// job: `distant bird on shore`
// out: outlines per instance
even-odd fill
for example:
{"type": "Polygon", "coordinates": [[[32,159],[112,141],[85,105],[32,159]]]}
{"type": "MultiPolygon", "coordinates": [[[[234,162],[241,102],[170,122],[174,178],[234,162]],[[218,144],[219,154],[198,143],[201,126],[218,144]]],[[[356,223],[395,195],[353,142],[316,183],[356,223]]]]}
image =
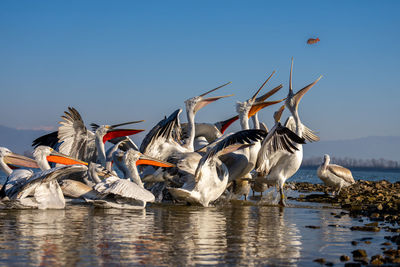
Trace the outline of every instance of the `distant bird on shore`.
{"type": "Polygon", "coordinates": [[[320,41],[321,40],[317,37],[318,38],[313,39],[315,38],[310,38],[307,40],[307,44],[312,45],[310,44],[314,44],[320,41]]]}
{"type": "Polygon", "coordinates": [[[333,164],[329,164],[330,160],[329,154],[324,156],[324,161],[318,169],[317,172],[318,177],[328,186],[338,189],[337,194],[339,194],[342,187],[346,187],[350,185],[355,183],[355,181],[350,170],[341,166],[333,164]]]}

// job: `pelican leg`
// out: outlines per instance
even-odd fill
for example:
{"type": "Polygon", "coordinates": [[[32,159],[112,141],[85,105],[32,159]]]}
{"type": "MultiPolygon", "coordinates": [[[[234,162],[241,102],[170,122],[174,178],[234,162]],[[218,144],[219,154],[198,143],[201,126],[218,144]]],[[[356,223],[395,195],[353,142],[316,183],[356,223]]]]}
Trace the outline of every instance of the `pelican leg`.
{"type": "Polygon", "coordinates": [[[284,207],[286,206],[284,193],[283,190],[283,184],[279,189],[280,194],[280,198],[279,205],[283,207],[284,207]]]}
{"type": "Polygon", "coordinates": [[[247,197],[244,193],[244,200],[247,201],[247,197]]]}
{"type": "Polygon", "coordinates": [[[340,183],[339,189],[337,193],[338,196],[342,188],[342,183],[340,183]]]}

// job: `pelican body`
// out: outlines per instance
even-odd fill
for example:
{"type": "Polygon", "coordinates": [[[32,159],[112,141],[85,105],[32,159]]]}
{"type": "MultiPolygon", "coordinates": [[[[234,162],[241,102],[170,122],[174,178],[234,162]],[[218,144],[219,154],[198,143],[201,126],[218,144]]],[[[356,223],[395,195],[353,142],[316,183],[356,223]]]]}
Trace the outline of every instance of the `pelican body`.
{"type": "Polygon", "coordinates": [[[341,189],[355,183],[355,181],[350,170],[341,166],[334,164],[329,164],[330,160],[329,154],[324,156],[324,161],[319,167],[317,171],[318,176],[326,185],[338,190],[336,194],[339,194],[341,189]]]}

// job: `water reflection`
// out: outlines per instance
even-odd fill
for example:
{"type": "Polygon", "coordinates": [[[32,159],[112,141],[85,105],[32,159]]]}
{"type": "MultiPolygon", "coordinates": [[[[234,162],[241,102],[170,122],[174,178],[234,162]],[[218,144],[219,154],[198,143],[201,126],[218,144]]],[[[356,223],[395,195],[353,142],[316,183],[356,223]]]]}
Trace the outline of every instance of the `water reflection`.
{"type": "Polygon", "coordinates": [[[348,244],[350,230],[343,228],[328,227],[332,223],[350,225],[355,222],[347,216],[336,219],[328,212],[320,209],[288,208],[282,209],[270,206],[244,205],[240,201],[229,205],[206,208],[191,206],[152,206],[142,211],[107,209],[97,209],[87,206],[68,206],[66,210],[0,210],[0,265],[78,265],[82,266],[135,265],[220,265],[224,264],[241,265],[283,265],[288,266],[309,263],[320,253],[329,258],[325,253],[333,253],[334,257],[344,248],[338,245],[348,244]],[[307,229],[305,225],[321,225],[321,229],[307,229]]]}

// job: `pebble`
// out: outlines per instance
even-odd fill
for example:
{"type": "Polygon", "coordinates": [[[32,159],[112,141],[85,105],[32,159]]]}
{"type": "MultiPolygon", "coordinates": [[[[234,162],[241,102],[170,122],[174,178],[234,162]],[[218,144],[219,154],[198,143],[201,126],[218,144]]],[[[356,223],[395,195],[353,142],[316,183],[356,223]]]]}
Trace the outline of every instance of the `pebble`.
{"type": "Polygon", "coordinates": [[[346,255],[342,255],[340,258],[340,261],[344,262],[345,261],[349,261],[350,259],[350,257],[346,255]]]}
{"type": "Polygon", "coordinates": [[[317,262],[323,264],[327,261],[323,258],[317,258],[319,259],[315,259],[314,262],[317,262]]]}
{"type": "Polygon", "coordinates": [[[354,258],[363,258],[367,257],[367,254],[365,250],[361,249],[359,249],[352,251],[353,257],[354,258]]]}
{"type": "Polygon", "coordinates": [[[318,226],[306,225],[308,226],[304,226],[307,228],[315,229],[319,229],[322,227],[318,226]]]}

